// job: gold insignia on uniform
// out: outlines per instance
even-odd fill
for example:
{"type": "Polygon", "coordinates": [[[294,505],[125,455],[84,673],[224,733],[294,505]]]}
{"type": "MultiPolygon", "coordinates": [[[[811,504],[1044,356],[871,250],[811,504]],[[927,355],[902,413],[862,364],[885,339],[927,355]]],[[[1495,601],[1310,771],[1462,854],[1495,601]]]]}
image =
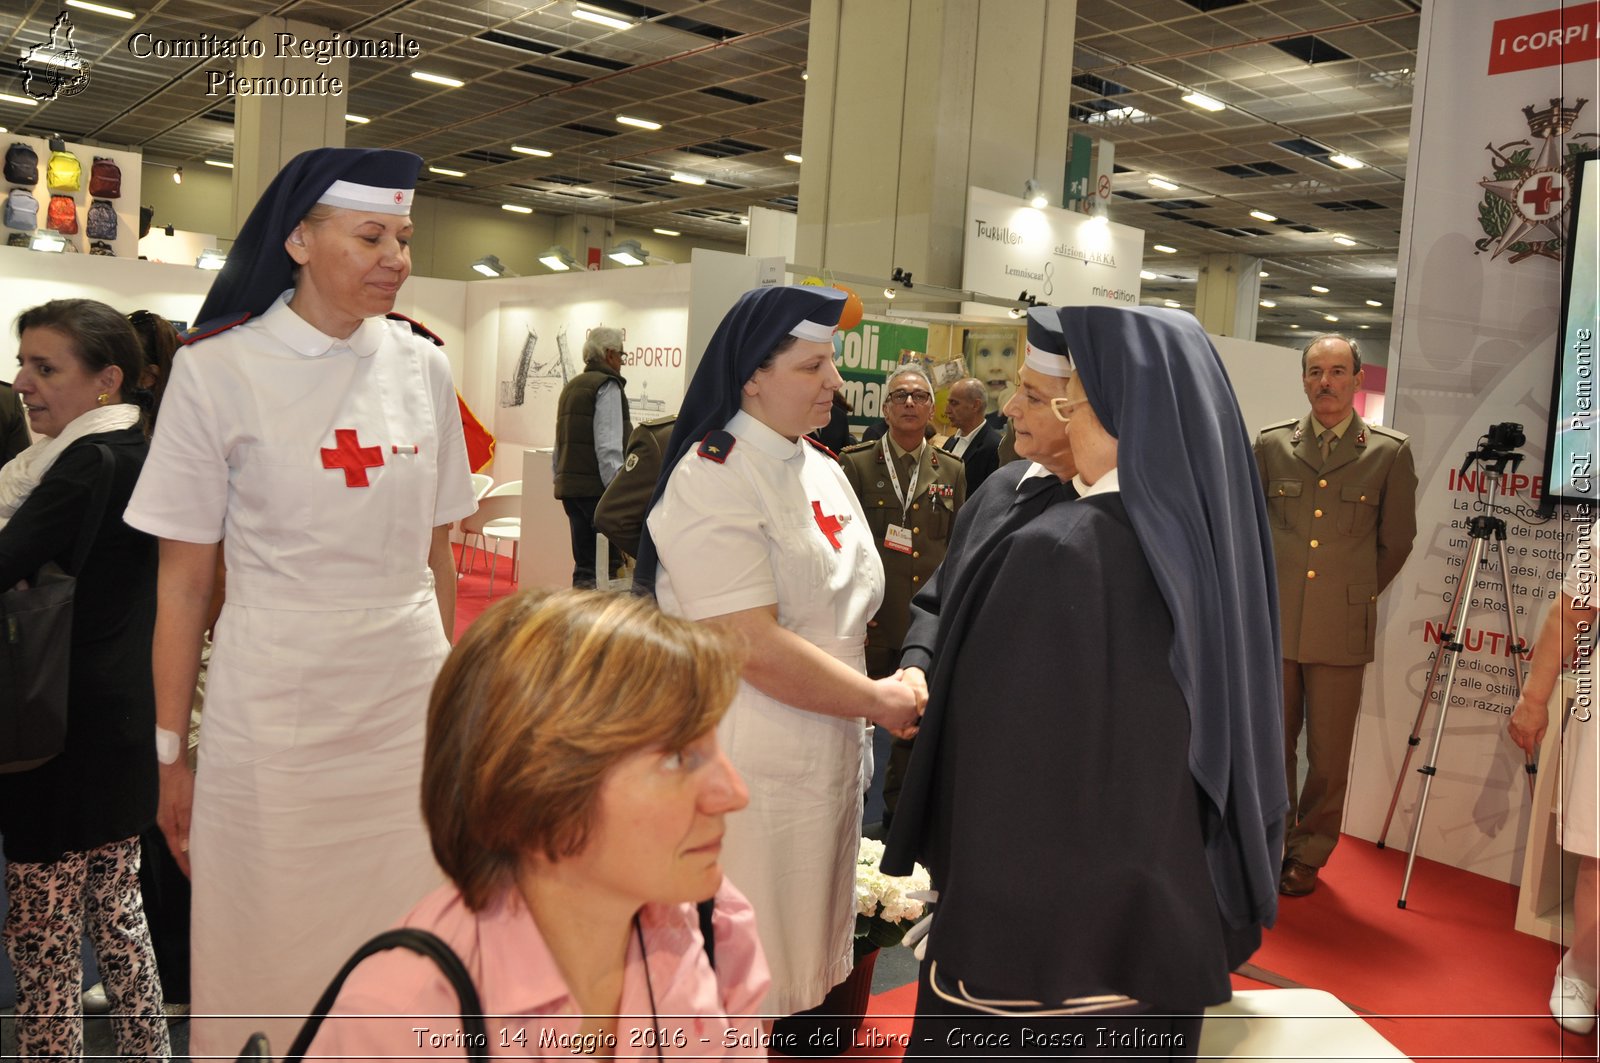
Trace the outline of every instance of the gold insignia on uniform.
{"type": "Polygon", "coordinates": [[[625,471],[631,471],[636,468],[640,457],[636,453],[628,455],[625,461],[624,466],[625,471]]]}

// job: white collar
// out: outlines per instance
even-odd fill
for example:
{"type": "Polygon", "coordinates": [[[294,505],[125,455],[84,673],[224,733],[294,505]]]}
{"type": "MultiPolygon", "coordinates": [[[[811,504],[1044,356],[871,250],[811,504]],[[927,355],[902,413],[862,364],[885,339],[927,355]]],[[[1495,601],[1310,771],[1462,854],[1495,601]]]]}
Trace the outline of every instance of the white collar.
{"type": "Polygon", "coordinates": [[[289,307],[288,302],[293,293],[292,289],[281,294],[278,299],[260,318],[262,325],[277,339],[296,353],[307,358],[319,357],[337,349],[348,349],[360,357],[369,357],[376,353],[382,341],[385,320],[378,317],[365,318],[348,340],[327,336],[289,307]]]}
{"type": "Polygon", "coordinates": [[[1092,485],[1086,484],[1078,474],[1073,477],[1073,483],[1078,492],[1080,499],[1086,498],[1102,493],[1120,492],[1118,470],[1114,467],[1103,475],[1092,485]]]}
{"type": "Polygon", "coordinates": [[[737,440],[755,448],[762,453],[781,461],[790,459],[802,453],[810,445],[799,439],[792,441],[741,408],[727,423],[725,430],[737,440]]]}
{"type": "Polygon", "coordinates": [[[1060,479],[1043,466],[1036,462],[1032,462],[1027,470],[1019,480],[1017,487],[1019,491],[1023,484],[1030,479],[1038,477],[1048,477],[1059,480],[1060,479]]]}

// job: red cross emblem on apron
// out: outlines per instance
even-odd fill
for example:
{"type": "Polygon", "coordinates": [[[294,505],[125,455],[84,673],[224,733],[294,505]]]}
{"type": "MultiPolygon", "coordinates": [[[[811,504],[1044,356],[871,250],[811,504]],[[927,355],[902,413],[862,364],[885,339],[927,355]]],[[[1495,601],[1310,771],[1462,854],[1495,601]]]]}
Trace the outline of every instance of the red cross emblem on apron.
{"type": "Polygon", "coordinates": [[[384,465],[380,446],[359,446],[357,429],[335,429],[335,444],[334,448],[320,448],[323,466],[328,469],[340,469],[344,471],[346,487],[368,487],[370,483],[366,469],[384,465]]]}

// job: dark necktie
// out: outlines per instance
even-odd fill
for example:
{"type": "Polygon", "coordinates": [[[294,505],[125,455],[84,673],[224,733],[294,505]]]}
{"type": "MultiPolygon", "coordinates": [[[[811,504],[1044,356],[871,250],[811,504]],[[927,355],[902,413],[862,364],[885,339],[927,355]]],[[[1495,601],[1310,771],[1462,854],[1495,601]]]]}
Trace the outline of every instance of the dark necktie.
{"type": "Polygon", "coordinates": [[[952,435],[947,438],[942,447],[945,452],[954,453],[958,442],[959,436],[952,435]]]}

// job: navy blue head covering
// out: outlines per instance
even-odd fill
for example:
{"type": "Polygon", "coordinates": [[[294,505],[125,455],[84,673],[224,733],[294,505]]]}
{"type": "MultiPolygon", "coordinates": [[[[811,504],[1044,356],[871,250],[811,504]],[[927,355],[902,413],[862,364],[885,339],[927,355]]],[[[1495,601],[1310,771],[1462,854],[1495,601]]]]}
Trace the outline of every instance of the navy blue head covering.
{"type": "Polygon", "coordinates": [[[408,213],[411,196],[423,159],[410,152],[384,149],[320,148],[301,153],[291,160],[270,183],[245,221],[195,320],[205,324],[225,315],[262,314],[282,292],[292,287],[294,264],[282,245],[291,231],[330,190],[345,192],[329,200],[336,206],[387,213],[408,213]]]}
{"type": "MultiPolygon", "coordinates": [[[[769,286],[742,294],[718,325],[689,384],[663,460],[662,468],[646,514],[658,504],[675,465],[710,432],[724,427],[741,407],[742,387],[797,326],[807,321],[830,328],[837,327],[848,295],[834,287],[806,286],[769,286]]],[[[646,523],[641,534],[635,581],[636,591],[653,592],[657,565],[657,551],[646,523]]]]}
{"type": "Polygon", "coordinates": [[[1118,482],[1125,507],[1175,623],[1170,664],[1190,710],[1190,769],[1206,798],[1205,848],[1219,904],[1230,925],[1273,924],[1288,802],[1283,767],[1281,655],[1274,560],[1264,498],[1250,441],[1226,370],[1199,322],[1189,313],[1159,308],[1041,307],[1029,311],[1029,343],[1071,357],[1095,415],[1118,442],[1118,482]]]}

